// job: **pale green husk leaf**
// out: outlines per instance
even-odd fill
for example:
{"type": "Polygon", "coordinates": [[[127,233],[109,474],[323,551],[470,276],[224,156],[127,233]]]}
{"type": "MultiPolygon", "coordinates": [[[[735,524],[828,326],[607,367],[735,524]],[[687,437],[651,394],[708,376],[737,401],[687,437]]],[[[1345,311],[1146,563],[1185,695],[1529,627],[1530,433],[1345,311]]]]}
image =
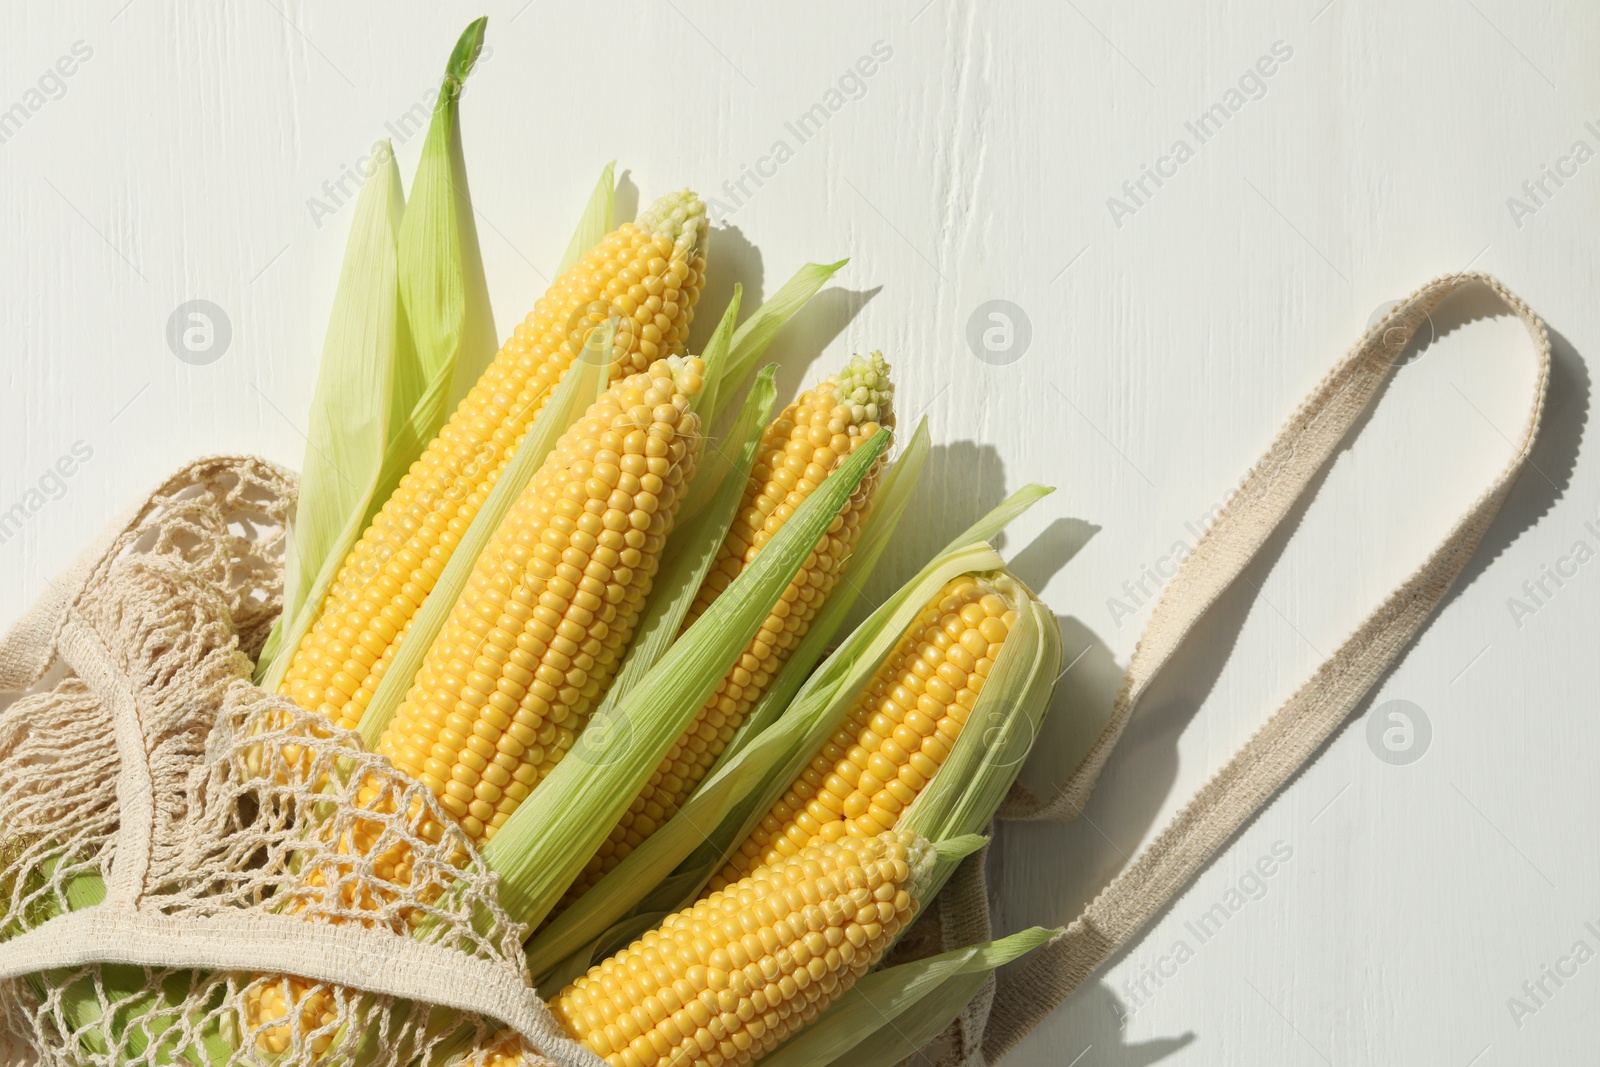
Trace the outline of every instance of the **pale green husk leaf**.
{"type": "Polygon", "coordinates": [[[891,1023],[883,1025],[829,1063],[829,1067],[894,1067],[915,1054],[942,1034],[980,991],[990,975],[990,971],[979,969],[947,978],[891,1023]]]}
{"type": "Polygon", "coordinates": [[[462,237],[457,190],[462,183],[454,172],[452,150],[460,91],[481,49],[486,18],[479,18],[464,31],[449,59],[399,235],[400,291],[415,344],[416,372],[405,384],[416,396],[401,395],[402,411],[411,411],[420,441],[430,441],[444,422],[466,319],[466,287],[462,259],[462,237]],[[443,388],[432,388],[442,378],[443,388]]]}
{"type": "Polygon", "coordinates": [[[290,528],[281,614],[258,665],[269,668],[281,646],[282,633],[321,601],[311,594],[327,564],[341,562],[358,536],[380,481],[387,446],[394,377],[402,346],[408,343],[398,296],[396,239],[404,203],[392,149],[384,141],[372,157],[382,161],[361,188],[335,296],[310,412],[299,495],[290,528]]]}
{"type": "Polygon", "coordinates": [[[563,274],[585,253],[600,243],[615,227],[615,160],[605,166],[586,205],[578,225],[556,270],[557,275],[563,274]]]}
{"type": "MultiPolygon", "coordinates": [[[[716,405],[716,385],[729,361],[735,324],[742,299],[742,286],[736,283],[729,303],[702,356],[705,365],[704,388],[693,404],[700,416],[702,428],[708,431],[714,430],[712,413],[716,405]]],[[[722,486],[732,466],[734,453],[710,440],[700,457],[695,478],[689,487],[679,511],[679,522],[687,522],[694,520],[722,486]]]]}
{"type": "MultiPolygon", "coordinates": [[[[701,415],[703,428],[710,428],[710,412],[714,409],[715,387],[725,371],[730,359],[735,328],[743,296],[743,286],[736,282],[729,302],[701,357],[705,365],[704,387],[693,403],[694,410],[701,415]]],[[[704,487],[708,457],[703,456],[694,484],[704,487]]],[[[714,484],[707,492],[715,492],[714,484]]]]}

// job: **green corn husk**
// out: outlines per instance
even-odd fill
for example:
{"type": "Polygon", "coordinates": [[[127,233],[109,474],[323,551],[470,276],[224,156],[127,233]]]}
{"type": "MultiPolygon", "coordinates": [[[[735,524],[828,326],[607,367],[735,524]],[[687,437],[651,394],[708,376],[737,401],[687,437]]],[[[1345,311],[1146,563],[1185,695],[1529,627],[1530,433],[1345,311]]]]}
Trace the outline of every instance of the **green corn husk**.
{"type": "Polygon", "coordinates": [[[885,428],[854,451],[810,496],[731,585],[647,673],[594,738],[583,740],[596,728],[593,720],[578,739],[585,751],[564,758],[521,805],[483,852],[487,864],[501,874],[500,901],[515,921],[536,925],[550,911],[744,648],[830,524],[887,445],[890,432],[885,428]]]}
{"type": "MultiPolygon", "coordinates": [[[[326,337],[311,411],[297,507],[290,526],[280,625],[273,633],[280,636],[282,619],[299,619],[328,560],[344,558],[341,548],[359,537],[361,521],[378,489],[388,442],[388,427],[396,369],[406,337],[397,284],[397,233],[403,207],[399,173],[392,151],[374,153],[385,163],[362,185],[326,337]]],[[[277,651],[273,641],[261,658],[266,664],[277,651]]]]}
{"type": "Polygon", "coordinates": [[[419,376],[411,385],[443,380],[444,389],[423,388],[417,402],[419,441],[431,441],[446,418],[458,375],[444,372],[457,366],[466,320],[466,282],[461,260],[461,223],[456,190],[463,184],[454,169],[451,149],[461,89],[481,49],[487,18],[483,16],[466,28],[451,55],[435,107],[412,189],[411,204],[403,219],[399,235],[400,291],[415,343],[419,376]]]}
{"type": "Polygon", "coordinates": [[[615,228],[615,160],[605,166],[588,201],[572,238],[555,272],[555,276],[560,276],[587,251],[599,244],[601,240],[615,228]]]}
{"type": "Polygon", "coordinates": [[[413,360],[402,364],[394,386],[395,400],[383,490],[362,522],[364,526],[444,424],[458,371],[459,347],[467,316],[463,255],[455,192],[465,182],[452,157],[459,92],[480,50],[487,19],[478,19],[463,32],[450,57],[398,237],[400,291],[413,344],[413,360]]]}
{"type": "Polygon", "coordinates": [[[403,206],[392,150],[381,170],[363,185],[313,402],[307,460],[286,576],[284,608],[259,658],[254,680],[271,691],[279,688],[293,651],[301,643],[348,553],[379,508],[442,425],[455,376],[459,344],[467,313],[461,245],[451,153],[459,92],[481,48],[486,19],[469,24],[451,53],[410,199],[396,225],[391,216],[403,206]],[[392,305],[395,322],[392,338],[382,332],[383,316],[392,305]],[[382,442],[378,456],[372,456],[376,436],[382,442]]]}
{"type": "Polygon", "coordinates": [[[469,580],[479,557],[511,508],[568,427],[576,421],[606,386],[615,325],[609,321],[592,331],[573,368],[563,376],[511,458],[412,622],[362,717],[358,727],[364,746],[373,749],[411,687],[411,682],[469,580]]]}
{"type": "Polygon", "coordinates": [[[848,580],[836,589],[779,675],[749,714],[699,788],[674,816],[530,941],[526,949],[531,973],[541,975],[575,953],[581,954],[580,967],[586,967],[594,952],[582,950],[598,938],[609,943],[608,928],[631,923],[625,916],[704,840],[704,827],[717,825],[741,796],[760,782],[771,761],[777,757],[782,742],[768,741],[761,751],[730,767],[738,753],[784,709],[804,682],[850,608],[900,519],[928,452],[929,438],[924,420],[901,456],[890,467],[877,489],[868,519],[851,559],[848,580]]]}
{"type": "MultiPolygon", "coordinates": [[[[852,1067],[880,1064],[888,1067],[916,1051],[938,1034],[970,999],[970,994],[950,1011],[950,996],[933,997],[937,992],[962,979],[975,979],[979,987],[987,974],[1046,943],[1060,931],[1032,928],[1005,938],[874,972],[863,977],[819,1018],[761,1060],[763,1067],[824,1067],[835,1063],[852,1067]]],[[[946,859],[941,848],[940,863],[959,862],[959,858],[946,859]]]]}
{"type": "MultiPolygon", "coordinates": [[[[91,1055],[106,1055],[115,1043],[136,1056],[156,1046],[156,1062],[180,1062],[206,1067],[226,1063],[233,1050],[222,1034],[220,1016],[212,1015],[201,1022],[199,1029],[204,1049],[204,1059],[191,1048],[183,1061],[174,1060],[176,1041],[161,1042],[176,1021],[166,1015],[147,1018],[155,1008],[184,1002],[198,974],[190,970],[176,971],[164,976],[159,992],[146,985],[148,973],[144,967],[119,964],[103,964],[100,969],[100,987],[107,1000],[104,1008],[92,980],[85,978],[74,979],[71,969],[33,973],[22,977],[36,997],[47,999],[53,987],[60,987],[61,1011],[72,1031],[91,1055]]],[[[74,912],[101,904],[105,898],[105,884],[97,871],[88,870],[68,877],[65,884],[66,912],[74,912]]],[[[43,900],[45,914],[34,917],[37,923],[62,912],[53,895],[43,900]]],[[[41,885],[52,876],[52,864],[47,864],[40,874],[41,885]]],[[[212,1012],[221,1005],[207,1005],[212,1012]]]]}
{"type": "Polygon", "coordinates": [[[891,1067],[914,1055],[945,1031],[982,988],[992,972],[981,967],[946,979],[917,1001],[914,1011],[903,1012],[890,1024],[886,1023],[854,1044],[847,1052],[831,1061],[827,1067],[891,1067]]]}
{"type": "Polygon", "coordinates": [[[190,1046],[178,1053],[179,1035],[173,1033],[177,1020],[167,1014],[152,1014],[161,1007],[184,1002],[201,974],[187,969],[166,973],[155,990],[147,985],[148,971],[142,966],[104,963],[100,969],[100,985],[106,996],[108,1011],[103,1009],[90,978],[73,979],[71,971],[53,971],[27,977],[36,994],[44,995],[47,981],[54,984],[68,983],[61,994],[63,1015],[90,1054],[103,1056],[112,1052],[113,1044],[134,1056],[145,1055],[153,1046],[152,1062],[210,1067],[226,1064],[235,1050],[223,1034],[223,1016],[219,1014],[222,989],[204,1006],[209,1015],[198,1027],[203,1051],[190,1046]]]}

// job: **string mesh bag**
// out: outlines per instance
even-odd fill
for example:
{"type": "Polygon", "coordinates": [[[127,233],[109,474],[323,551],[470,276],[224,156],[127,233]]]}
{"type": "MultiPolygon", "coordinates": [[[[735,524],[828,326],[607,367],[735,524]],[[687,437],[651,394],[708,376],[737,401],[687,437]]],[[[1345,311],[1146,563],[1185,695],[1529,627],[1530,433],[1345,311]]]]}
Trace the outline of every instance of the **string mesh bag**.
{"type": "Polygon", "coordinates": [[[427,791],[326,720],[252,684],[253,663],[279,610],[287,521],[297,487],[293,475],[261,459],[226,457],[198,461],[178,472],[115,524],[0,642],[0,691],[18,695],[0,710],[0,1048],[6,1063],[117,1067],[354,1064],[393,1067],[445,1058],[458,1049],[510,1049],[527,1065],[598,1067],[599,1059],[565,1036],[530,983],[521,944],[527,932],[499,907],[496,878],[427,791]],[[518,1041],[490,1040],[508,1029],[518,1041]]]}

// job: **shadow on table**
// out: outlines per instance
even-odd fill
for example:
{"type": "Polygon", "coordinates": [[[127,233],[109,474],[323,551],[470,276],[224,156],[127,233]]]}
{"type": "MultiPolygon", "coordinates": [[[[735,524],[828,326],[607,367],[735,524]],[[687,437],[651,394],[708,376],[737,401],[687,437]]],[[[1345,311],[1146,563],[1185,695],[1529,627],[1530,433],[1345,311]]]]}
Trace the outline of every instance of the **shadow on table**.
{"type": "MultiPolygon", "coordinates": [[[[869,343],[864,349],[839,351],[820,367],[815,365],[819,358],[881,290],[881,286],[866,290],[847,289],[831,283],[818,293],[783,327],[761,359],[759,364],[778,363],[776,386],[780,403],[786,403],[806,388],[842,368],[853,354],[868,354],[878,346],[869,343]]],[[[897,429],[897,445],[903,445],[914,428],[902,420],[897,429]]],[[[904,374],[891,351],[888,355],[893,373],[904,374]]]]}
{"type": "Polygon", "coordinates": [[[453,173],[452,190],[460,232],[461,267],[463,278],[464,314],[449,403],[451,410],[464,397],[494,357],[500,345],[496,330],[477,226],[477,216],[473,206],[470,181],[464,159],[464,133],[458,124],[450,145],[453,173]]]}
{"type": "Polygon", "coordinates": [[[1078,518],[1061,517],[1055,519],[1038,535],[1009,558],[1007,567],[1015,577],[1037,593],[1102,529],[1097,525],[1078,518]]]}
{"type": "Polygon", "coordinates": [[[746,319],[764,300],[765,270],[762,252],[743,233],[736,225],[711,226],[708,238],[706,279],[694,315],[686,351],[697,354],[703,352],[727,306],[736,284],[742,287],[740,321],[746,319]]]}
{"type": "Polygon", "coordinates": [[[633,180],[631,170],[624,169],[616,180],[614,205],[615,219],[620,220],[636,220],[640,205],[640,190],[633,180]]]}
{"type": "Polygon", "coordinates": [[[1146,1067],[1157,1063],[1194,1042],[1196,1034],[1192,1031],[1177,1036],[1159,1038],[1138,1042],[1128,1042],[1124,1030],[1127,1007],[1108,985],[1099,981],[1080,989],[1075,996],[1074,1028],[1072,1042],[1060,1062],[1072,1063],[1070,1056],[1080,1056],[1072,1067],[1146,1067]]]}

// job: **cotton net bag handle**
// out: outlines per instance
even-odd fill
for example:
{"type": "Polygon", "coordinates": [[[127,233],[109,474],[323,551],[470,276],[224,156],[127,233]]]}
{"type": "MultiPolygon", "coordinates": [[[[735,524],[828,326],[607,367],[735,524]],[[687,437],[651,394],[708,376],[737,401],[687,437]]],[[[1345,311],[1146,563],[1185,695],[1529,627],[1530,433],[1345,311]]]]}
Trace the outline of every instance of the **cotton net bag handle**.
{"type": "Polygon", "coordinates": [[[1369,330],[1302,403],[1172,579],[1140,638],[1104,732],[1076,772],[1054,797],[1043,800],[1019,792],[1000,813],[1005,818],[1064,819],[1080,812],[1113,747],[1154,677],[1198,621],[1252,560],[1365,409],[1418,326],[1450,295],[1473,282],[1485,285],[1521,319],[1532,339],[1537,367],[1536,389],[1514,455],[1421,566],[1384,600],[1326,662],[1065,930],[999,983],[985,1032],[983,1058],[993,1065],[1159,912],[1310,757],[1388,669],[1442,599],[1473,554],[1527,460],[1536,438],[1548,384],[1550,351],[1547,329],[1532,310],[1491,275],[1459,272],[1427,283],[1369,330]]]}

